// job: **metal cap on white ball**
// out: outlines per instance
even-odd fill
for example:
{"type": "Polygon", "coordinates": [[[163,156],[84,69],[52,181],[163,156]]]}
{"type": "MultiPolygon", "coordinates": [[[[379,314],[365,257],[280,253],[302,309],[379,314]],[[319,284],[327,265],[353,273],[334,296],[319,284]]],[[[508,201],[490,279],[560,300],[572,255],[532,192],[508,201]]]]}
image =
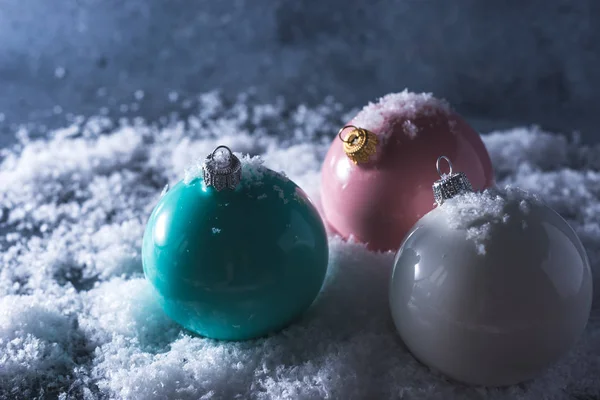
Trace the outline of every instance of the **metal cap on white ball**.
{"type": "Polygon", "coordinates": [[[452,163],[449,158],[445,156],[442,156],[437,159],[436,165],[437,171],[441,179],[434,182],[433,187],[434,197],[437,205],[442,205],[444,201],[463,193],[473,191],[471,183],[463,172],[453,173],[452,163]],[[440,162],[443,158],[448,163],[449,171],[447,174],[441,172],[440,167],[440,162]]]}
{"type": "Polygon", "coordinates": [[[206,158],[202,166],[203,176],[205,185],[214,187],[218,192],[226,188],[234,190],[241,181],[241,162],[232,152],[227,146],[220,145],[210,154],[206,158]],[[221,148],[224,151],[218,152],[221,148]]]}

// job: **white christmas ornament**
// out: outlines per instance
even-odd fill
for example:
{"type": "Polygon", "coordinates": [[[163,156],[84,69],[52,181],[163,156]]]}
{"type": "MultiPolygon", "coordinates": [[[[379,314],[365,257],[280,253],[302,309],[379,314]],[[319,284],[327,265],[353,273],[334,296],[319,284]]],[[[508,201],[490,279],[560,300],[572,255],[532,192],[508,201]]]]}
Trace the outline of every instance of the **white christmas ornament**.
{"type": "Polygon", "coordinates": [[[427,214],[409,231],[396,256],[390,287],[390,307],[396,327],[405,344],[417,359],[453,379],[471,384],[491,386],[510,385],[533,378],[568,351],[583,331],[589,317],[592,300],[592,283],[589,262],[583,246],[573,230],[561,216],[534,196],[518,189],[492,189],[479,193],[472,192],[464,174],[453,174],[451,169],[449,175],[443,174],[433,186],[438,207],[427,214]]]}

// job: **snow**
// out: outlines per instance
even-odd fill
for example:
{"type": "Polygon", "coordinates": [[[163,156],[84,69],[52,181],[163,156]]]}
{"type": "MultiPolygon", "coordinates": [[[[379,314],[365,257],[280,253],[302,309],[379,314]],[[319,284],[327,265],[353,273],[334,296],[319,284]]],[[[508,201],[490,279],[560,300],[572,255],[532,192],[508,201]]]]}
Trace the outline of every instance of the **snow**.
{"type": "Polygon", "coordinates": [[[353,125],[375,132],[385,140],[392,133],[395,123],[401,119],[406,119],[403,123],[403,128],[405,133],[409,138],[414,139],[418,133],[418,128],[411,120],[419,116],[427,116],[439,113],[449,114],[451,110],[449,104],[444,100],[435,98],[431,93],[413,93],[406,89],[398,93],[391,93],[382,97],[376,102],[371,102],[362,109],[352,121],[353,125]]]}
{"type": "Polygon", "coordinates": [[[503,188],[497,188],[487,189],[482,192],[466,192],[445,201],[439,208],[449,228],[466,232],[466,240],[471,240],[477,248],[478,254],[485,255],[486,251],[485,243],[490,239],[490,234],[494,226],[500,224],[505,224],[513,220],[521,220],[528,214],[532,204],[539,205],[544,204],[538,197],[521,189],[507,186],[503,188]]]}
{"type": "MultiPolygon", "coordinates": [[[[315,304],[302,319],[279,333],[263,339],[239,343],[219,342],[189,335],[163,314],[144,278],[140,255],[141,239],[146,222],[164,187],[184,178],[186,167],[203,159],[221,143],[243,156],[244,165],[283,171],[319,204],[320,164],[345,117],[344,111],[329,99],[317,107],[291,107],[280,101],[274,104],[259,104],[243,94],[231,105],[214,92],[200,96],[202,107],[186,121],[176,120],[164,126],[152,126],[138,120],[114,124],[102,118],[76,119],[73,125],[42,139],[29,139],[24,130],[15,149],[0,150],[0,398],[231,399],[327,398],[331,399],[406,398],[464,399],[485,397],[490,399],[589,398],[600,392],[600,313],[597,297],[586,332],[570,354],[534,381],[504,389],[473,388],[453,383],[417,362],[407,351],[396,334],[388,310],[387,288],[394,255],[368,252],[363,245],[330,238],[330,266],[323,291],[315,304]]],[[[519,128],[483,135],[499,175],[499,184],[520,187],[537,195],[566,218],[580,236],[588,252],[598,286],[600,255],[600,148],[583,147],[575,141],[543,132],[537,128],[519,128]]],[[[505,219],[498,200],[489,196],[490,218],[505,219]]]]}
{"type": "Polygon", "coordinates": [[[417,137],[418,132],[418,128],[411,120],[407,120],[402,123],[404,131],[409,138],[413,139],[417,137]]]}

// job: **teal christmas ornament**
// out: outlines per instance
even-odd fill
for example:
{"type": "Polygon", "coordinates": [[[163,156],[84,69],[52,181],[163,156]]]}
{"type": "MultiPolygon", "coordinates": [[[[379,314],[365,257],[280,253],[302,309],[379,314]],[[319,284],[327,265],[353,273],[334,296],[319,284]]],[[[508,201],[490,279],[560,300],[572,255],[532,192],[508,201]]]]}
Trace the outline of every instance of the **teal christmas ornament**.
{"type": "Polygon", "coordinates": [[[154,288],[161,306],[170,317],[187,329],[200,335],[215,339],[238,340],[256,338],[284,328],[296,319],[311,305],[321,289],[327,269],[328,251],[326,231],[317,211],[303,191],[290,179],[263,166],[261,159],[245,157],[240,160],[226,146],[219,146],[205,161],[201,168],[193,171],[160,198],[148,221],[143,240],[142,257],[145,276],[154,288]]]}

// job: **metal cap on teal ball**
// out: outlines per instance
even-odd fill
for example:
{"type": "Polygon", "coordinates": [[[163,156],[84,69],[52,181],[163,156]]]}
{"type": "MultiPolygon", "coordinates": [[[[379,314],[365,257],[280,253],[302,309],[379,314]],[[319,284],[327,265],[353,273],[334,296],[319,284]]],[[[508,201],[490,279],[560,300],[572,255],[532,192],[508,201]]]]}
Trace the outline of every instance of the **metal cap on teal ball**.
{"type": "Polygon", "coordinates": [[[284,328],[301,316],[317,297],[326,275],[328,260],[328,248],[326,232],[318,212],[306,195],[296,184],[284,176],[265,167],[257,158],[237,157],[226,146],[219,146],[204,161],[198,173],[181,181],[163,195],[151,214],[144,234],[142,254],[144,273],[151,284],[164,311],[174,320],[190,331],[209,338],[228,340],[242,340],[260,337],[284,328]]]}

